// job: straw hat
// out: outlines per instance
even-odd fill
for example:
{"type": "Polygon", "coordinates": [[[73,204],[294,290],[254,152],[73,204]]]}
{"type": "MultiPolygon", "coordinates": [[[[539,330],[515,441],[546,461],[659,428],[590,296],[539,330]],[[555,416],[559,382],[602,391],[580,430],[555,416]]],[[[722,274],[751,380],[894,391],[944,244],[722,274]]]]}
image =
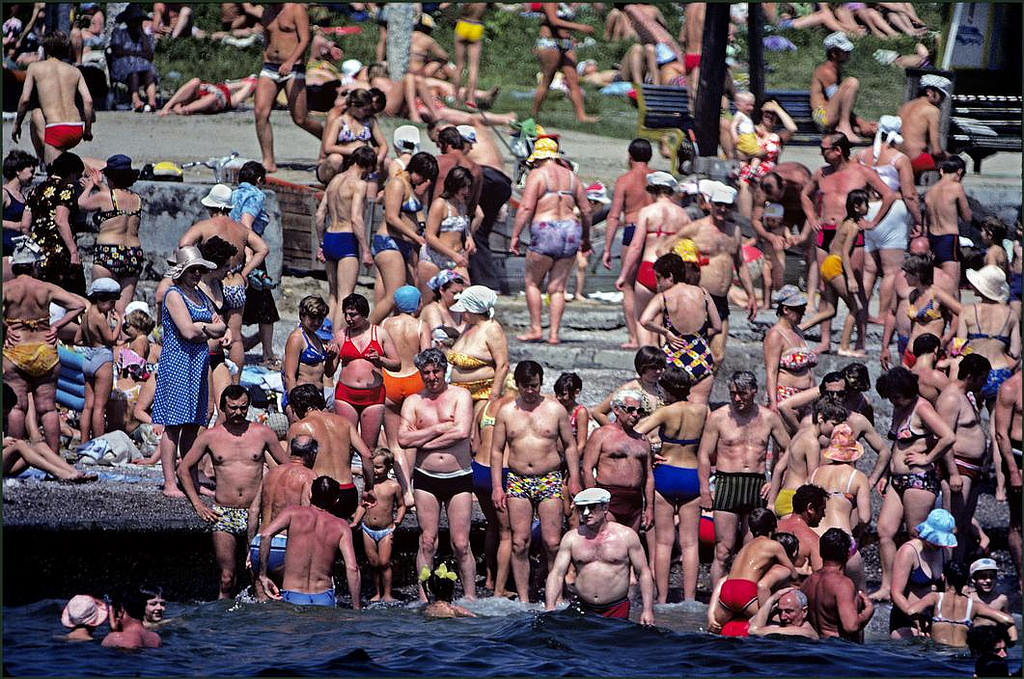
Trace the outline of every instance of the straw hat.
{"type": "Polygon", "coordinates": [[[167,259],[172,266],[164,275],[174,280],[178,279],[187,269],[198,266],[213,270],[217,268],[215,264],[203,258],[198,248],[194,246],[185,246],[177,250],[173,260],[167,259]]]}
{"type": "Polygon", "coordinates": [[[854,462],[864,455],[863,446],[857,442],[856,437],[849,425],[845,423],[841,423],[834,428],[830,441],[830,445],[822,451],[822,457],[837,462],[854,462]]]}
{"type": "Polygon", "coordinates": [[[978,270],[968,270],[965,275],[973,287],[984,297],[997,302],[1006,303],[1009,297],[1009,288],[1004,270],[996,265],[987,265],[978,270]]]}
{"type": "Polygon", "coordinates": [[[534,163],[540,160],[549,159],[558,159],[560,156],[558,142],[550,138],[541,138],[536,141],[533,151],[527,159],[527,163],[534,163]]]}

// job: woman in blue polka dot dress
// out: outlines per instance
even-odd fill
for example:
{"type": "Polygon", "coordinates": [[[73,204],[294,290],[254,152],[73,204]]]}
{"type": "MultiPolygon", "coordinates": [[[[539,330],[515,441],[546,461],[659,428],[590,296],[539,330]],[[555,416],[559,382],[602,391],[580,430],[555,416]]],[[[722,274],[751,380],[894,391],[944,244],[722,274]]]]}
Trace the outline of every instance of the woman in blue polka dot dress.
{"type": "Polygon", "coordinates": [[[215,311],[213,303],[197,286],[204,271],[217,268],[214,264],[204,259],[197,247],[189,246],[177,249],[175,264],[165,275],[175,282],[165,293],[162,310],[163,342],[159,363],[152,416],[154,424],[164,425],[164,433],[159,444],[164,478],[164,494],[170,497],[185,497],[178,487],[175,469],[179,450],[183,456],[191,447],[201,426],[207,423],[209,357],[207,340],[220,338],[222,343],[230,344],[230,334],[225,323],[215,311]]]}

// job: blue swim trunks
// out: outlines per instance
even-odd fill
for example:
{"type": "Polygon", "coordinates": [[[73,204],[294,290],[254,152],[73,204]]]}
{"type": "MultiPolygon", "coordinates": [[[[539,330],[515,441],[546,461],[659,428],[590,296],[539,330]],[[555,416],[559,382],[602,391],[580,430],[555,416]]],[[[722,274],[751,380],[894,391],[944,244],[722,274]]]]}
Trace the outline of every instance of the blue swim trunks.
{"type": "Polygon", "coordinates": [[[531,224],[531,242],[528,250],[555,259],[571,258],[575,256],[579,248],[582,235],[582,225],[574,219],[535,222],[531,224]]]}
{"type": "Polygon", "coordinates": [[[1008,368],[990,369],[987,380],[980,392],[985,401],[997,398],[999,387],[1008,379],[1012,376],[1012,370],[1008,368]]]}
{"type": "Polygon", "coordinates": [[[336,607],[336,599],[334,590],[330,589],[323,592],[311,594],[282,589],[280,592],[282,600],[295,605],[303,605],[332,607],[336,607]]]}
{"type": "Polygon", "coordinates": [[[654,466],[653,475],[656,492],[660,493],[666,500],[674,505],[679,505],[687,503],[698,497],[700,493],[699,480],[696,468],[683,468],[663,463],[654,466]]]}
{"type": "Polygon", "coordinates": [[[357,257],[358,252],[356,236],[350,232],[325,232],[323,240],[322,247],[325,258],[330,261],[336,261],[350,257],[357,257]]]}
{"type": "MultiPolygon", "coordinates": [[[[491,481],[491,472],[490,467],[484,466],[473,460],[471,464],[473,475],[473,482],[474,492],[485,494],[489,496],[493,489],[491,481]]],[[[509,470],[506,466],[502,471],[502,480],[503,488],[507,487],[507,482],[509,470]]]]}
{"type": "MultiPolygon", "coordinates": [[[[287,542],[287,534],[279,534],[272,537],[270,552],[268,560],[268,571],[277,571],[283,567],[287,542]]],[[[254,537],[250,547],[250,561],[254,570],[259,571],[259,549],[261,542],[261,537],[258,533],[254,537]]]]}

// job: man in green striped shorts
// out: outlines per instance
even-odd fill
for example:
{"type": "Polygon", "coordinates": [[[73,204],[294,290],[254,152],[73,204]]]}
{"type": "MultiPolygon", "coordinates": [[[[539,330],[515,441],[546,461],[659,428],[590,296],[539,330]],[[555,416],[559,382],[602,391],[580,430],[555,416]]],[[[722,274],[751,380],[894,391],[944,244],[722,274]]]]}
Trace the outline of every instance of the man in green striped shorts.
{"type": "Polygon", "coordinates": [[[716,541],[715,557],[711,570],[712,588],[728,571],[728,564],[738,545],[742,544],[749,512],[756,507],[764,507],[769,499],[770,483],[766,476],[768,441],[773,438],[779,452],[775,461],[782,461],[791,440],[777,412],[756,404],[757,384],[755,376],[750,371],[736,371],[729,379],[730,402],[728,406],[719,408],[709,415],[702,437],[698,458],[698,472],[701,496],[700,507],[713,509],[716,541]],[[713,499],[710,487],[711,466],[716,468],[715,477],[716,485],[713,499]]]}

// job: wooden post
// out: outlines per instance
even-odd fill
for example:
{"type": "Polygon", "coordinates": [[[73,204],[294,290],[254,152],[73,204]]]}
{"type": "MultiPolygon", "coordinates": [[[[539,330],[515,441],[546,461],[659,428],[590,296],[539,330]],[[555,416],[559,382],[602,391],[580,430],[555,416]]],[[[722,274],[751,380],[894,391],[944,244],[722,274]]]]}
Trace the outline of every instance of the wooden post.
{"type": "Polygon", "coordinates": [[[702,54],[700,62],[700,77],[695,102],[696,138],[700,156],[717,156],[719,136],[719,122],[721,114],[721,99],[724,87],[725,71],[725,58],[728,29],[730,19],[729,4],[723,3],[707,3],[703,34],[702,54]]]}
{"type": "Polygon", "coordinates": [[[748,49],[749,87],[750,91],[755,97],[756,104],[760,106],[763,102],[765,86],[764,69],[764,58],[763,35],[764,17],[763,10],[760,3],[748,3],[748,49]]]}

